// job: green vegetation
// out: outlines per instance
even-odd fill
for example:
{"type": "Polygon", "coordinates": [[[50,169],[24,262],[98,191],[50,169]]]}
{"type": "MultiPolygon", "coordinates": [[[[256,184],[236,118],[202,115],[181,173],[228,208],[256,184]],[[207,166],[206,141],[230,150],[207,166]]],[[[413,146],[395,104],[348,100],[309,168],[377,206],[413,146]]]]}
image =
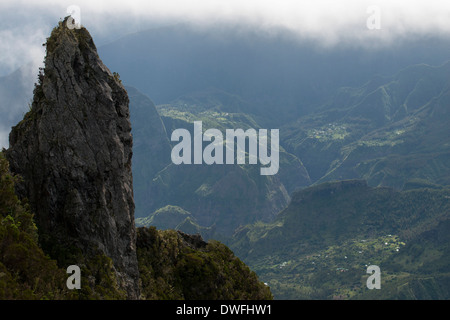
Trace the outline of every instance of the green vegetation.
{"type": "Polygon", "coordinates": [[[113,72],[113,77],[116,82],[121,83],[123,82],[121,81],[119,73],[115,72],[113,72]]]}
{"type": "Polygon", "coordinates": [[[323,104],[315,111],[283,126],[280,130],[282,145],[286,150],[301,159],[314,183],[329,181],[351,179],[366,179],[371,186],[390,186],[401,190],[410,179],[421,179],[437,185],[450,185],[449,148],[449,118],[446,109],[449,101],[448,74],[450,63],[435,67],[420,65],[408,67],[391,77],[383,79],[375,78],[359,88],[342,88],[327,102],[323,104]]]}
{"type": "Polygon", "coordinates": [[[219,106],[215,106],[210,109],[202,105],[190,105],[180,102],[180,105],[160,105],[156,107],[170,132],[178,127],[171,126],[172,123],[178,125],[183,124],[187,128],[191,126],[194,121],[202,121],[204,130],[211,128],[219,129],[220,131],[225,132],[225,129],[236,128],[241,128],[245,130],[249,128],[259,129],[259,126],[251,116],[243,113],[237,113],[222,111],[219,106]]]}
{"type": "MultiPolygon", "coordinates": [[[[448,73],[450,63],[437,67],[422,65],[408,67],[392,77],[376,78],[359,88],[342,88],[330,100],[308,114],[285,124],[280,128],[282,149],[286,157],[280,159],[279,179],[291,196],[291,204],[270,221],[261,222],[261,216],[236,229],[232,239],[222,239],[272,288],[275,298],[299,299],[426,299],[430,297],[445,299],[449,297],[448,258],[448,246],[434,238],[425,237],[448,227],[450,171],[449,162],[448,73]],[[366,289],[366,267],[371,264],[381,265],[383,291],[366,289]],[[293,193],[296,188],[306,187],[291,180],[296,159],[304,169],[313,186],[293,193]],[[292,169],[283,174],[283,167],[292,169]]],[[[225,204],[229,211],[226,219],[214,221],[221,227],[241,217],[230,212],[234,205],[247,214],[255,205],[245,206],[230,195],[223,192],[223,183],[217,188],[213,178],[221,175],[197,169],[181,171],[169,166],[160,171],[154,181],[158,190],[164,190],[161,198],[168,197],[154,211],[166,205],[176,205],[190,211],[200,226],[212,226],[204,217],[213,216],[211,212],[199,212],[200,204],[225,204]]],[[[175,128],[188,128],[193,121],[203,121],[204,128],[258,127],[260,119],[256,114],[251,114],[236,96],[219,97],[214,93],[183,97],[172,103],[157,107],[169,134],[175,128]]],[[[251,185],[238,185],[245,193],[251,185]]],[[[246,197],[254,199],[255,195],[244,193],[246,197]]],[[[273,190],[274,186],[268,184],[266,189],[273,190]]],[[[270,192],[262,195],[269,198],[270,192]]]]}
{"type": "MultiPolygon", "coordinates": [[[[399,240],[398,236],[387,235],[372,239],[353,239],[346,242],[328,246],[325,249],[298,256],[292,256],[290,260],[280,262],[280,256],[276,254],[260,260],[253,267],[269,284],[278,299],[343,299],[359,298],[359,295],[367,291],[365,279],[367,266],[372,265],[383,265],[383,261],[387,261],[404,247],[405,243],[399,240]]],[[[396,277],[387,273],[383,268],[383,281],[396,277]]]]}
{"type": "MultiPolygon", "coordinates": [[[[212,89],[186,95],[157,107],[134,89],[128,88],[133,129],[133,177],[138,227],[137,251],[144,299],[271,299],[272,295],[268,287],[259,282],[258,277],[268,283],[276,299],[447,299],[450,295],[450,198],[449,63],[438,67],[423,65],[409,67],[390,77],[377,77],[360,87],[340,89],[325,103],[299,107],[299,97],[286,107],[266,93],[250,104],[237,95],[212,89]],[[262,128],[281,127],[280,170],[276,177],[262,177],[254,166],[176,166],[170,163],[170,133],[177,128],[191,129],[193,121],[203,121],[203,129],[262,128]],[[366,268],[374,263],[382,269],[382,290],[368,290],[366,268]],[[211,239],[208,243],[175,230],[223,240],[236,254],[220,242],[211,239]]],[[[7,161],[0,157],[0,299],[124,299],[125,293],[119,290],[110,258],[100,254],[86,260],[80,252],[65,244],[58,244],[48,235],[39,234],[26,202],[19,201],[14,193],[14,185],[19,179],[8,172],[7,161]],[[72,260],[81,264],[83,277],[89,279],[78,292],[65,289],[65,268],[72,260]]],[[[68,30],[61,21],[47,41],[47,54],[57,50],[59,38],[63,36],[78,43],[81,49],[90,47],[86,29],[68,30]]],[[[23,121],[33,121],[38,112],[32,103],[23,121]]],[[[41,83],[35,86],[35,102],[45,98],[41,83]]],[[[111,86],[121,83],[118,73],[112,73],[111,86]]],[[[49,81],[54,80],[55,74],[45,74],[49,81]]]]}
{"type": "Polygon", "coordinates": [[[176,229],[177,225],[186,219],[186,218],[191,217],[191,213],[181,208],[176,206],[169,205],[155,211],[152,215],[144,218],[139,218],[135,219],[137,227],[144,226],[149,226],[153,225],[158,224],[160,229],[164,230],[169,229],[176,229]]]}
{"type": "MultiPolygon", "coordinates": [[[[210,128],[219,129],[224,135],[226,129],[236,129],[261,128],[254,116],[240,112],[244,102],[237,97],[221,93],[207,93],[183,97],[171,104],[160,105],[156,107],[159,114],[155,114],[150,107],[146,110],[135,107],[141,99],[135,93],[131,102],[131,117],[134,122],[135,156],[133,166],[134,184],[136,192],[136,218],[139,219],[152,216],[156,211],[169,205],[179,207],[191,214],[190,220],[182,224],[191,231],[198,231],[203,237],[219,239],[231,235],[237,227],[260,220],[269,221],[286,206],[289,200],[289,193],[297,188],[307,186],[311,181],[301,161],[293,155],[280,148],[280,169],[277,177],[259,175],[259,166],[252,165],[214,166],[202,165],[188,166],[172,164],[170,160],[160,158],[165,154],[170,155],[170,142],[168,141],[172,131],[179,128],[184,128],[193,131],[193,121],[202,121],[204,131],[210,128]],[[149,128],[148,119],[162,116],[164,136],[160,135],[158,141],[143,133],[143,128],[149,128]],[[151,145],[154,152],[142,150],[145,144],[151,145]],[[148,156],[144,162],[141,158],[144,154],[148,156]],[[138,118],[137,113],[143,115],[138,118]],[[149,198],[149,194],[156,195],[149,198]],[[148,169],[153,166],[155,170],[148,169]],[[142,119],[147,119],[145,124],[142,119]]],[[[162,229],[167,227],[159,220],[155,220],[150,224],[162,229]]],[[[184,218],[171,228],[177,228],[184,218]]],[[[152,120],[155,128],[161,125],[152,120]]],[[[154,134],[151,137],[159,136],[154,134]]]]}
{"type": "MultiPolygon", "coordinates": [[[[7,160],[0,152],[0,300],[24,299],[29,300],[49,299],[53,300],[66,299],[125,299],[127,294],[119,289],[111,259],[103,254],[94,255],[88,260],[77,250],[53,246],[52,257],[43,251],[39,242],[39,233],[27,204],[18,199],[14,189],[19,177],[10,174],[7,160]],[[66,286],[67,274],[65,269],[71,262],[75,261],[81,270],[81,290],[69,290],[66,286]]],[[[142,299],[271,299],[272,296],[268,287],[258,281],[257,276],[224,245],[216,241],[207,243],[200,240],[187,242],[190,236],[183,237],[175,231],[159,231],[154,228],[139,228],[137,244],[139,268],[141,272],[142,299]]]]}
{"type": "Polygon", "coordinates": [[[189,212],[177,206],[168,205],[157,210],[149,216],[135,219],[136,227],[143,227],[158,226],[158,229],[163,230],[179,230],[189,234],[201,234],[206,239],[217,238],[215,232],[215,228],[209,227],[203,227],[199,225],[196,218],[189,212]]]}
{"type": "Polygon", "coordinates": [[[0,152],[0,299],[54,299],[71,298],[72,294],[64,287],[66,276],[65,271],[59,268],[54,260],[50,259],[42,250],[38,244],[38,233],[31,213],[26,203],[20,201],[15,194],[14,187],[19,178],[10,174],[9,164],[0,152]]]}
{"type": "Polygon", "coordinates": [[[198,238],[179,233],[173,230],[159,231],[153,227],[148,228],[138,228],[137,246],[142,286],[142,293],[146,299],[185,299],[189,300],[222,299],[247,299],[260,300],[273,299],[269,288],[262,283],[258,281],[256,274],[249,269],[241,260],[234,256],[233,252],[220,242],[212,241],[206,243],[198,238]]]}
{"type": "Polygon", "coordinates": [[[34,221],[33,216],[26,202],[20,201],[17,197],[14,189],[19,177],[11,175],[8,162],[0,152],[0,155],[0,241],[0,299],[99,299],[119,299],[125,297],[124,293],[118,290],[111,261],[108,257],[99,254],[92,259],[86,259],[78,252],[65,248],[59,247],[51,253],[52,257],[42,249],[39,239],[40,235],[34,221]],[[76,261],[80,267],[83,278],[91,281],[83,281],[81,290],[69,291],[66,286],[67,274],[65,268],[71,264],[67,261],[76,261]]]}
{"type": "Polygon", "coordinates": [[[361,181],[342,181],[321,184],[295,193],[289,206],[271,223],[259,223],[239,229],[229,244],[231,249],[269,285],[276,299],[425,299],[432,296],[438,299],[447,299],[450,288],[444,284],[449,282],[450,248],[449,242],[450,212],[450,189],[416,189],[401,192],[388,188],[371,188],[361,181]],[[369,291],[366,286],[366,266],[379,265],[382,271],[382,290],[369,291]]]}
{"type": "Polygon", "coordinates": [[[319,140],[320,142],[324,142],[332,140],[344,140],[350,133],[345,129],[347,128],[345,124],[339,125],[333,124],[332,123],[320,128],[315,128],[307,130],[307,137],[310,138],[319,140]]]}

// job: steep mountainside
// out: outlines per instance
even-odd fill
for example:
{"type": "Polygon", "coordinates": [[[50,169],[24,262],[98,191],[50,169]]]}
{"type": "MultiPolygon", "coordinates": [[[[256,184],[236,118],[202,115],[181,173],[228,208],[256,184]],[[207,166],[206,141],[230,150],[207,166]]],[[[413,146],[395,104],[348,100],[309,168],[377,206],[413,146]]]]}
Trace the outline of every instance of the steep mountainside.
{"type": "Polygon", "coordinates": [[[170,152],[171,154],[171,146],[166,131],[165,127],[152,101],[133,87],[126,86],[130,102],[130,120],[132,124],[133,146],[133,186],[135,206],[135,216],[140,217],[148,215],[151,210],[148,206],[148,203],[153,197],[150,191],[152,184],[152,180],[157,173],[171,163],[170,152]]]}
{"type": "MultiPolygon", "coordinates": [[[[118,74],[110,72],[99,59],[93,42],[85,29],[70,31],[62,28],[63,21],[48,40],[45,70],[36,86],[30,110],[11,133],[9,149],[2,164],[3,201],[0,208],[0,295],[18,298],[73,297],[73,293],[56,286],[65,275],[65,266],[79,263],[89,282],[85,282],[80,298],[120,298],[129,297],[158,298],[204,298],[205,291],[217,298],[269,297],[267,290],[237,258],[215,241],[207,243],[173,230],[200,234],[206,239],[222,239],[269,284],[277,298],[299,299],[364,298],[449,299],[449,251],[450,147],[449,134],[450,78],[449,43],[422,39],[417,43],[402,43],[385,50],[369,52],[353,48],[323,50],[294,41],[288,34],[265,36],[252,34],[249,30],[199,30],[183,25],[136,33],[103,47],[101,53],[129,86],[123,86],[118,74]],[[203,129],[280,128],[280,170],[276,176],[261,176],[257,165],[174,165],[170,160],[172,131],[181,127],[192,131],[194,121],[203,121],[203,129]],[[381,266],[383,291],[366,289],[366,269],[371,263],[381,266]],[[53,279],[24,271],[37,268],[56,275],[53,279]],[[149,227],[134,231],[134,217],[139,227],[157,226],[162,232],[149,227]],[[20,197],[16,199],[10,189],[15,187],[20,197]],[[215,293],[210,281],[219,284],[215,293]],[[34,212],[39,233],[33,224],[34,212]],[[251,294],[244,287],[256,289],[251,294]]],[[[26,108],[21,80],[23,70],[0,79],[0,110],[22,105],[20,112],[11,112],[13,119],[26,108]]]]}
{"type": "Polygon", "coordinates": [[[267,286],[258,281],[256,274],[248,269],[233,253],[228,247],[216,241],[204,242],[200,236],[194,236],[172,230],[164,231],[158,231],[153,227],[148,228],[138,228],[137,246],[143,294],[148,299],[166,299],[207,300],[226,299],[231,300],[236,299],[243,300],[247,299],[258,300],[272,299],[272,294],[267,286]]]}
{"type": "MultiPolygon", "coordinates": [[[[289,206],[279,214],[273,222],[268,224],[259,223],[239,229],[229,246],[257,272],[260,277],[271,286],[275,298],[300,299],[362,298],[367,297],[393,299],[403,298],[396,291],[403,286],[425,278],[438,282],[442,279],[448,284],[448,244],[445,239],[450,219],[450,189],[417,189],[406,191],[397,191],[387,187],[373,188],[368,186],[364,180],[351,180],[320,184],[295,193],[289,206]],[[391,289],[368,293],[366,286],[366,267],[372,264],[379,265],[382,271],[382,287],[391,289]]],[[[410,294],[407,298],[423,298],[434,292],[441,299],[448,299],[449,287],[444,284],[437,292],[431,287],[416,296],[410,294]]]]}
{"type": "Polygon", "coordinates": [[[99,48],[104,61],[112,68],[121,74],[127,83],[152,98],[156,105],[175,102],[180,96],[217,89],[239,97],[247,103],[240,105],[242,112],[261,117],[260,124],[265,127],[278,127],[311,111],[327,97],[340,87],[349,86],[357,86],[366,82],[376,74],[387,75],[413,64],[426,63],[433,65],[441,64],[450,57],[450,43],[436,38],[421,38],[416,41],[400,41],[389,47],[367,49],[356,46],[344,46],[324,48],[311,41],[302,41],[294,34],[286,30],[272,29],[270,33],[258,32],[242,24],[238,27],[220,25],[204,27],[186,24],[180,24],[143,31],[128,35],[99,48]]]}
{"type": "Polygon", "coordinates": [[[131,165],[132,149],[131,124],[129,120],[128,96],[121,83],[100,60],[92,39],[85,28],[69,30],[63,21],[54,29],[48,41],[44,72],[34,90],[34,97],[31,109],[20,123],[10,133],[10,147],[6,153],[12,172],[23,177],[24,181],[18,190],[21,197],[29,199],[31,207],[36,216],[43,248],[61,263],[70,264],[79,264],[78,249],[89,259],[101,255],[111,257],[121,291],[125,290],[128,298],[139,298],[138,270],[135,247],[134,207],[131,165]]]}
{"type": "Polygon", "coordinates": [[[178,230],[190,234],[200,234],[205,239],[213,239],[220,240],[220,235],[216,233],[216,226],[208,227],[204,227],[199,224],[195,216],[191,213],[178,206],[168,205],[157,210],[148,216],[146,217],[136,218],[135,222],[137,227],[142,227],[157,226],[161,230],[178,230]]]}
{"type": "MultiPolygon", "coordinates": [[[[141,294],[140,299],[272,299],[270,289],[258,280],[256,275],[224,245],[215,241],[206,243],[199,237],[173,231],[159,231],[154,228],[138,228],[136,244],[141,294]]],[[[34,222],[33,216],[26,201],[20,201],[15,193],[15,186],[20,180],[19,176],[12,175],[9,171],[9,164],[0,152],[0,300],[57,299],[123,299],[124,295],[117,289],[117,280],[112,271],[111,260],[105,256],[98,256],[93,259],[85,259],[86,264],[81,264],[81,290],[69,290],[65,284],[68,276],[64,265],[50,258],[42,249],[38,240],[38,230],[34,222]]]]}
{"type": "Polygon", "coordinates": [[[130,115],[133,131],[135,213],[137,217],[147,217],[166,205],[177,205],[190,212],[201,226],[208,228],[223,222],[223,232],[228,234],[237,226],[261,217],[269,219],[288,204],[283,189],[290,195],[294,190],[319,182],[346,179],[366,179],[371,186],[390,186],[400,189],[416,184],[449,185],[448,123],[448,64],[437,67],[415,65],[405,68],[393,76],[373,76],[377,73],[386,74],[416,62],[441,63],[448,55],[447,45],[430,39],[419,44],[402,43],[395,47],[374,53],[346,48],[328,51],[302,45],[285,34],[270,37],[253,35],[247,29],[236,35],[235,30],[197,30],[192,27],[173,26],[129,35],[101,48],[102,57],[122,75],[129,87],[130,115]],[[205,128],[279,128],[281,136],[280,170],[275,179],[258,179],[247,167],[233,168],[232,172],[207,168],[181,168],[171,165],[169,136],[175,128],[190,128],[194,120],[202,120],[205,128]],[[224,204],[205,192],[230,175],[236,175],[241,186],[257,186],[251,193],[247,190],[238,198],[226,182],[215,189],[226,202],[243,201],[242,211],[231,209],[234,219],[230,222],[224,204]],[[191,177],[195,174],[209,177],[206,185],[191,177]],[[141,92],[158,102],[156,109],[152,101],[141,92]],[[214,31],[224,37],[213,37],[214,31]],[[148,197],[152,192],[161,196],[148,197]],[[137,42],[141,47],[134,51],[137,42]],[[366,84],[358,86],[371,78],[366,84]]]}
{"type": "MultiPolygon", "coordinates": [[[[265,127],[261,124],[265,122],[261,114],[257,115],[249,114],[245,112],[247,103],[238,96],[229,94],[218,90],[207,90],[180,97],[172,104],[157,105],[157,109],[169,133],[178,128],[186,128],[192,130],[192,121],[202,121],[204,129],[213,128],[218,129],[225,135],[226,129],[241,129],[245,130],[251,128],[256,129],[275,129],[278,127],[265,127]]],[[[280,163],[280,167],[277,176],[289,194],[296,189],[307,186],[312,182],[306,169],[300,159],[294,155],[289,153],[281,146],[279,151],[280,163]]]]}
{"type": "MultiPolygon", "coordinates": [[[[47,50],[44,72],[39,74],[39,83],[35,86],[32,106],[22,121],[13,128],[10,135],[10,147],[0,155],[1,182],[0,187],[0,299],[166,299],[214,299],[218,298],[271,299],[270,289],[258,281],[257,277],[221,243],[205,243],[201,238],[175,232],[159,233],[154,229],[140,228],[138,238],[134,220],[133,178],[131,165],[133,141],[131,127],[128,95],[117,73],[111,73],[98,56],[94,42],[86,29],[69,29],[66,25],[67,18],[55,27],[46,44],[47,50]],[[70,291],[66,286],[66,267],[77,264],[81,270],[81,289],[70,291]],[[174,270],[169,276],[161,275],[155,267],[174,270]],[[192,285],[194,275],[202,280],[192,285]],[[217,284],[215,276],[225,280],[217,284]],[[176,287],[178,295],[170,295],[176,287]]],[[[166,151],[159,141],[167,135],[152,103],[138,95],[134,109],[135,117],[142,116],[146,126],[138,135],[153,134],[155,139],[138,139],[137,151],[152,157],[155,149],[166,151]]],[[[159,170],[160,158],[155,154],[155,161],[148,165],[141,163],[141,170],[151,172],[159,170]]],[[[138,94],[129,87],[133,96],[138,94]]]]}
{"type": "Polygon", "coordinates": [[[65,270],[58,268],[56,261],[50,259],[38,244],[38,232],[31,213],[27,204],[19,200],[15,192],[15,186],[20,178],[11,174],[9,170],[9,164],[2,153],[0,153],[0,300],[11,299],[59,299],[70,296],[70,291],[65,287],[60,285],[65,282],[66,276],[65,270]]]}
{"type": "MultiPolygon", "coordinates": [[[[274,176],[260,176],[259,165],[175,165],[171,161],[160,171],[152,175],[146,172],[147,185],[140,191],[158,196],[142,198],[143,202],[135,204],[148,211],[135,213],[138,218],[147,216],[150,220],[155,211],[168,205],[178,206],[190,212],[202,228],[213,228],[217,232],[216,236],[230,236],[237,227],[260,220],[269,221],[286,206],[289,200],[289,193],[296,189],[310,184],[308,173],[299,159],[280,148],[280,165],[278,174],[274,176]]],[[[169,104],[156,106],[169,137],[174,129],[185,128],[193,134],[193,121],[202,121],[203,131],[212,128],[218,129],[225,135],[225,129],[246,129],[253,128],[257,130],[261,127],[252,116],[238,112],[240,102],[238,98],[214,91],[211,97],[210,92],[189,97],[180,97],[176,105],[169,104]]],[[[211,233],[203,229],[202,236],[211,236],[211,233]]],[[[159,228],[164,228],[164,224],[155,224],[159,228]]],[[[149,158],[145,161],[152,162],[154,158],[149,158]]],[[[140,168],[136,165],[135,173],[140,168]]],[[[153,220],[154,223],[162,219],[153,220]]],[[[135,136],[141,135],[138,131],[135,136]]],[[[160,139],[162,144],[167,143],[160,139]]]]}
{"type": "MultiPolygon", "coordinates": [[[[156,198],[144,198],[147,213],[138,213],[142,218],[167,205],[176,205],[192,213],[199,226],[218,229],[227,235],[240,225],[260,220],[267,221],[286,205],[277,194],[283,187],[289,195],[296,189],[315,183],[345,179],[365,179],[370,186],[387,186],[405,190],[414,186],[438,187],[450,184],[449,122],[448,111],[450,63],[435,67],[424,65],[411,66],[390,77],[376,77],[361,87],[339,89],[334,96],[308,115],[281,127],[280,172],[270,179],[254,176],[248,166],[234,168],[233,182],[243,190],[234,195],[235,188],[226,188],[232,184],[223,183],[230,174],[231,168],[214,168],[206,166],[176,166],[170,163],[148,181],[149,192],[160,195],[156,198]]],[[[156,106],[168,134],[178,128],[186,128],[192,131],[192,122],[201,120],[205,128],[217,128],[223,131],[227,128],[260,128],[259,117],[242,112],[248,107],[248,102],[236,95],[212,89],[181,96],[173,103],[156,106]]]]}
{"type": "Polygon", "coordinates": [[[312,115],[303,117],[280,130],[284,147],[301,159],[313,181],[318,182],[347,179],[366,179],[371,186],[390,186],[401,189],[410,179],[420,179],[442,185],[450,185],[449,121],[450,77],[450,62],[438,67],[423,65],[411,66],[388,78],[376,77],[362,87],[340,89],[333,98],[312,115]]]}

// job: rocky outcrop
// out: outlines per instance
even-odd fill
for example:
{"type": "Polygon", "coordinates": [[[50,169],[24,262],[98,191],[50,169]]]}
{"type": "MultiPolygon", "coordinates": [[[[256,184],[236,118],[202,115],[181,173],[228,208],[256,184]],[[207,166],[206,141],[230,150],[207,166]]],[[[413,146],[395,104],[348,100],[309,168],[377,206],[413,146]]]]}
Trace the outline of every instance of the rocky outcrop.
{"type": "Polygon", "coordinates": [[[129,115],[128,96],[117,74],[113,74],[101,61],[89,32],[85,28],[69,30],[63,20],[53,31],[47,42],[47,52],[44,69],[35,88],[31,109],[20,123],[12,129],[10,136],[10,148],[5,152],[13,172],[22,176],[23,180],[17,191],[22,198],[27,198],[35,215],[42,245],[61,265],[82,263],[75,257],[93,257],[104,255],[111,259],[118,287],[130,300],[139,298],[139,274],[136,255],[136,232],[134,222],[134,206],[131,164],[133,143],[129,115]]]}

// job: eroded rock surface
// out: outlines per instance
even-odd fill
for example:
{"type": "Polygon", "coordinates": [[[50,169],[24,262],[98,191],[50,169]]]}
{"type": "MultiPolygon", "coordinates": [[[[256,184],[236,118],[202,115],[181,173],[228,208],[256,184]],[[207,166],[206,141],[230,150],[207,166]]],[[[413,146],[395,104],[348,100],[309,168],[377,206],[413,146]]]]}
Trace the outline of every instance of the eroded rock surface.
{"type": "Polygon", "coordinates": [[[10,136],[10,147],[6,152],[12,171],[24,179],[17,191],[22,198],[27,198],[35,214],[43,247],[57,258],[59,263],[78,264],[72,259],[81,252],[83,256],[92,257],[103,255],[111,258],[118,282],[119,289],[125,291],[127,298],[134,299],[139,297],[138,279],[139,275],[136,256],[136,232],[134,222],[134,205],[131,167],[133,142],[129,117],[128,96],[117,75],[110,72],[100,59],[91,36],[85,28],[69,30],[64,20],[55,28],[47,42],[47,52],[44,69],[36,86],[31,109],[20,123],[12,129],[10,136]]]}

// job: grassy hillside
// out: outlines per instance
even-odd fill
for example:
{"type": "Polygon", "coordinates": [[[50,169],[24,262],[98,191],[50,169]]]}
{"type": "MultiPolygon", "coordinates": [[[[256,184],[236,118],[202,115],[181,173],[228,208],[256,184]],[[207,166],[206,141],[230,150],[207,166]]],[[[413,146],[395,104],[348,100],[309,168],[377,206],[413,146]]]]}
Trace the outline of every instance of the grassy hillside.
{"type": "Polygon", "coordinates": [[[399,192],[389,188],[372,188],[362,181],[345,181],[324,183],[295,193],[289,206],[272,222],[267,224],[259,223],[242,228],[236,232],[230,246],[261,278],[271,286],[275,298],[289,299],[378,298],[382,299],[423,298],[432,294],[441,299],[448,299],[449,287],[444,284],[448,282],[448,237],[450,213],[450,189],[417,189],[399,192]],[[438,291],[432,288],[406,296],[397,293],[402,287],[423,280],[445,279],[438,291]],[[366,288],[367,265],[379,265],[382,271],[382,290],[371,291],[366,288]]]}
{"type": "MultiPolygon", "coordinates": [[[[310,179],[301,161],[295,156],[280,148],[280,169],[276,176],[260,176],[260,165],[176,165],[169,163],[157,173],[143,172],[138,181],[146,179],[144,191],[141,184],[139,192],[146,195],[138,205],[146,210],[145,215],[141,210],[135,215],[139,218],[150,217],[155,211],[168,205],[177,206],[191,213],[196,223],[202,228],[214,228],[218,235],[230,236],[237,227],[260,220],[269,221],[286,206],[289,200],[289,193],[298,188],[310,184],[310,179]]],[[[176,104],[159,105],[157,108],[169,138],[174,129],[183,128],[193,131],[193,121],[202,121],[203,130],[210,128],[218,129],[225,134],[225,129],[244,129],[253,128],[257,130],[261,127],[251,115],[238,112],[242,102],[239,98],[222,93],[212,92],[213,96],[197,95],[180,98],[176,104]]],[[[142,160],[135,165],[134,173],[140,172],[142,160]]],[[[162,220],[153,220],[154,225],[161,229],[166,227],[157,223],[162,220]]],[[[158,161],[158,158],[148,157],[147,162],[158,161]]],[[[135,134],[140,136],[139,125],[135,134]]],[[[205,237],[208,233],[202,233],[205,237]]]]}
{"type": "Polygon", "coordinates": [[[138,236],[137,240],[138,254],[142,284],[142,294],[148,299],[184,299],[188,300],[245,299],[260,300],[273,299],[269,288],[259,281],[255,273],[253,272],[224,245],[216,241],[205,242],[198,236],[192,236],[171,230],[159,231],[153,227],[149,228],[138,228],[138,236]]]}
{"type": "Polygon", "coordinates": [[[201,234],[204,239],[220,239],[221,235],[217,234],[215,226],[211,227],[203,227],[199,225],[196,218],[189,212],[177,206],[168,205],[157,210],[148,216],[136,219],[136,227],[143,227],[158,226],[158,229],[163,230],[178,230],[188,234],[201,234]]]}
{"type": "Polygon", "coordinates": [[[321,106],[317,111],[281,128],[282,138],[284,148],[301,159],[313,181],[317,183],[327,181],[349,179],[366,179],[371,186],[389,186],[401,189],[411,179],[423,179],[433,183],[449,185],[450,180],[449,123],[450,79],[450,62],[438,67],[423,65],[410,66],[391,77],[376,77],[360,88],[341,88],[329,102],[321,106]]]}

